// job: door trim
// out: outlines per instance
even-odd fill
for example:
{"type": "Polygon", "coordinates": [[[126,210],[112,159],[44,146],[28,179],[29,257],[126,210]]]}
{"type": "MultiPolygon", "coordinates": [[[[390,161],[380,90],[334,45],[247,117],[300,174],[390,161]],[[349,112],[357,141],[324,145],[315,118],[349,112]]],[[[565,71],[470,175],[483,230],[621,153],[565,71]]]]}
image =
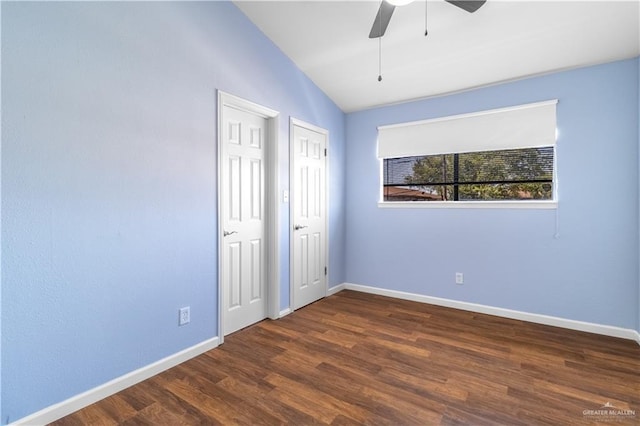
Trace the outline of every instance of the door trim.
{"type": "Polygon", "coordinates": [[[290,116],[289,137],[289,151],[290,155],[289,162],[289,191],[290,195],[289,202],[289,286],[290,296],[289,300],[290,308],[290,312],[294,311],[295,304],[294,301],[294,276],[293,253],[294,235],[292,231],[294,211],[293,186],[294,173],[293,169],[294,157],[294,151],[293,147],[294,143],[293,137],[294,133],[294,126],[302,127],[325,135],[327,154],[325,157],[325,214],[325,261],[327,269],[327,273],[325,281],[324,297],[326,297],[328,292],[329,282],[330,263],[329,256],[329,202],[330,198],[329,191],[329,157],[330,153],[329,146],[329,132],[328,130],[290,116]]]}
{"type": "Polygon", "coordinates": [[[279,112],[228,93],[218,90],[217,95],[218,100],[217,109],[217,239],[218,299],[218,335],[220,345],[224,340],[224,319],[222,273],[222,265],[221,258],[223,250],[222,239],[222,214],[221,185],[222,181],[221,170],[221,148],[223,115],[224,107],[230,107],[263,117],[267,120],[268,132],[265,147],[266,162],[265,167],[265,238],[267,242],[267,246],[265,262],[266,266],[267,316],[272,319],[277,319],[279,315],[279,286],[280,276],[279,263],[280,259],[279,228],[279,217],[278,190],[279,186],[278,165],[278,148],[279,112]]]}

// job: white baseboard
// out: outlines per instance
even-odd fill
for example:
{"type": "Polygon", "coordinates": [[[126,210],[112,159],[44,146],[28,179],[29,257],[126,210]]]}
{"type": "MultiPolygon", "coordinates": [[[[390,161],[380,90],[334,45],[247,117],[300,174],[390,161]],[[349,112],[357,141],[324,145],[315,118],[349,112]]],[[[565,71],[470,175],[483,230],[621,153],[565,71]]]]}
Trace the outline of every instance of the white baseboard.
{"type": "MultiPolygon", "coordinates": [[[[201,354],[215,348],[219,345],[219,337],[214,337],[156,362],[126,374],[85,392],[58,403],[11,423],[11,425],[44,425],[50,423],[151,377],[201,354]]],[[[633,340],[640,344],[640,333],[635,330],[573,320],[550,316],[519,311],[460,301],[429,296],[350,283],[343,283],[328,289],[327,295],[333,295],[345,289],[447,307],[525,321],[633,340]]],[[[293,311],[289,307],[279,312],[280,319],[293,311]]]]}
{"type": "MultiPolygon", "coordinates": [[[[327,296],[333,295],[334,294],[345,289],[345,284],[343,283],[328,289],[326,295],[327,296]]],[[[289,307],[280,311],[279,316],[279,318],[281,318],[293,312],[293,311],[294,310],[289,307]]]]}
{"type": "Polygon", "coordinates": [[[14,422],[10,425],[44,425],[52,422],[127,388],[151,377],[201,354],[215,348],[219,345],[219,338],[215,337],[205,341],[141,368],[133,371],[66,400],[48,407],[14,422]]]}
{"type": "Polygon", "coordinates": [[[290,309],[289,307],[284,309],[279,312],[279,318],[285,317],[286,316],[293,312],[291,308],[290,309]]]}
{"type": "Polygon", "coordinates": [[[636,330],[580,321],[545,315],[525,312],[502,308],[423,295],[356,284],[348,283],[344,283],[344,289],[374,294],[436,305],[519,320],[587,332],[637,341],[640,345],[640,334],[636,330]]]}
{"type": "Polygon", "coordinates": [[[339,292],[345,289],[346,287],[346,283],[342,283],[342,284],[337,285],[328,289],[327,292],[327,296],[330,296],[339,292]]]}

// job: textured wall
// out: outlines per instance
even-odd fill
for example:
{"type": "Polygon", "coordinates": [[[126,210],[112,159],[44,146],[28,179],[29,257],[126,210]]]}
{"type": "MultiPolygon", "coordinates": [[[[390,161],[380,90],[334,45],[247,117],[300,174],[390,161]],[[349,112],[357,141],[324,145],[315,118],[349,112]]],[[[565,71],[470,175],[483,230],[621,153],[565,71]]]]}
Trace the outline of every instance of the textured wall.
{"type": "Polygon", "coordinates": [[[638,327],[638,60],[632,59],[523,80],[453,95],[347,114],[347,281],[353,283],[632,329],[638,327]],[[557,108],[557,170],[559,185],[559,210],[459,209],[382,209],[377,206],[380,190],[380,168],[376,153],[376,126],[485,110],[558,98],[557,108]],[[465,284],[461,286],[454,283],[454,272],[464,272],[465,284]],[[559,237],[555,238],[557,222],[559,237]]]}
{"type": "MultiPolygon", "coordinates": [[[[288,149],[289,115],[329,129],[331,157],[330,209],[330,286],[344,281],[344,114],[229,2],[103,2],[2,3],[2,422],[13,421],[217,335],[217,325],[216,88],[280,111],[280,190],[288,188],[288,149]],[[191,324],[177,328],[177,308],[191,305],[191,324]]],[[[281,307],[289,306],[288,205],[281,204],[281,307]]]]}

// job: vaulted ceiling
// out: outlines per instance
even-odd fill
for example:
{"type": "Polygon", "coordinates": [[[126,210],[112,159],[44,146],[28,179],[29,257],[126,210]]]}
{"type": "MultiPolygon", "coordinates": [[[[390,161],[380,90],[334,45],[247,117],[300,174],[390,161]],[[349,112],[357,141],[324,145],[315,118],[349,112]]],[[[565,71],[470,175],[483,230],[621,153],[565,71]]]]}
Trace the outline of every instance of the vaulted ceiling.
{"type": "Polygon", "coordinates": [[[240,1],[234,3],[307,75],[346,113],[375,106],[452,93],[473,88],[550,72],[635,57],[640,54],[640,1],[556,1],[488,0],[476,13],[468,13],[442,0],[428,0],[426,14],[428,34],[425,38],[425,1],[421,0],[396,8],[386,33],[381,40],[368,38],[380,1],[240,1]],[[378,81],[380,63],[383,80],[378,81]]]}

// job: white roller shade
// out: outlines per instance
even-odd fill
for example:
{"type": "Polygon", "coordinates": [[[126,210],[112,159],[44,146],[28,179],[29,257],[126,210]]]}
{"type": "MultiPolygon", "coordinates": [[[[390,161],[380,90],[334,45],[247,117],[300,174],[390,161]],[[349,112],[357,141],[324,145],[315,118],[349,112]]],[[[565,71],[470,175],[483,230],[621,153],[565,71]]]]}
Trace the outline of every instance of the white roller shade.
{"type": "Polygon", "coordinates": [[[378,127],[378,158],[387,158],[456,153],[553,146],[556,139],[556,108],[557,100],[553,100],[518,106],[407,123],[378,127]]]}

